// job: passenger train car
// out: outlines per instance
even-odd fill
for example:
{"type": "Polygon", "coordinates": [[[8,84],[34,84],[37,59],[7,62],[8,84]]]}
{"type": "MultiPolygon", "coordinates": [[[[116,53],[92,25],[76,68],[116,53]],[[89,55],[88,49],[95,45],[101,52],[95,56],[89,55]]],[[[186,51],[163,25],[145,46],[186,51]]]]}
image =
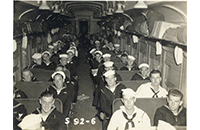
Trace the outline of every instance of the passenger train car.
{"type": "MultiPolygon", "coordinates": [[[[115,78],[117,84],[123,84],[124,86],[133,90],[137,93],[139,86],[148,82],[153,82],[150,72],[154,70],[161,72],[159,81],[157,77],[156,82],[167,92],[173,89],[179,90],[183,95],[181,107],[187,108],[187,1],[111,1],[107,0],[103,1],[79,1],[55,0],[51,1],[41,0],[34,1],[20,0],[13,0],[13,91],[14,95],[13,100],[13,114],[14,130],[21,129],[16,125],[21,124],[26,115],[31,114],[38,107],[42,107],[42,92],[46,92],[55,89],[55,100],[54,105],[59,112],[63,114],[63,123],[65,126],[61,129],[76,130],[103,130],[108,129],[101,116],[103,109],[97,105],[101,100],[101,91],[105,88],[109,81],[106,80],[105,57],[108,56],[114,70],[110,70],[121,77],[121,81],[115,78]],[[142,75],[140,64],[148,66],[146,75],[150,76],[150,80],[130,80],[135,73],[142,75]],[[26,109],[25,113],[16,108],[22,105],[26,109]],[[60,89],[56,88],[59,83],[67,85],[60,89]],[[55,81],[58,74],[60,74],[63,80],[55,81]],[[100,57],[99,61],[94,61],[98,52],[100,57]],[[123,71],[122,67],[129,67],[123,71]],[[130,56],[133,62],[128,61],[130,56]],[[61,92],[65,96],[59,96],[61,92]],[[128,59],[123,60],[123,56],[128,59]],[[102,73],[98,72],[102,69],[102,73]],[[103,56],[104,62],[101,58],[103,56]]],[[[155,125],[155,115],[157,108],[169,103],[167,95],[165,97],[151,98],[136,98],[135,105],[146,112],[150,120],[150,125],[147,129],[156,129],[161,130],[160,126],[155,125]]],[[[120,99],[121,97],[116,97],[109,103],[100,105],[106,107],[105,111],[111,111],[111,115],[108,116],[108,124],[113,113],[123,104],[120,99]]],[[[178,130],[186,130],[187,126],[178,124],[172,124],[166,121],[164,128],[172,127],[178,130]]],[[[42,127],[48,130],[58,130],[57,125],[47,125],[42,127]]],[[[185,117],[175,120],[186,120],[186,114],[185,117]]],[[[45,120],[52,120],[48,118],[42,120],[44,126],[45,120]]],[[[142,130],[146,128],[137,128],[142,130]]]]}

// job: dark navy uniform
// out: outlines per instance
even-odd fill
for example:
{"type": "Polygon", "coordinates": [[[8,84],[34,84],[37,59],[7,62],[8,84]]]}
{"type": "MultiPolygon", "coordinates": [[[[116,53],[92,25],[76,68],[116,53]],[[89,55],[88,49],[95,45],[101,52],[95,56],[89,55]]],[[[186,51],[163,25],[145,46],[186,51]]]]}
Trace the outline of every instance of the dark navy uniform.
{"type": "Polygon", "coordinates": [[[131,70],[129,70],[129,68],[125,66],[121,67],[120,70],[126,70],[131,71],[136,70],[137,67],[135,65],[131,67],[131,70]]]}
{"type": "Polygon", "coordinates": [[[48,89],[47,87],[47,91],[51,91],[49,92],[53,93],[54,97],[60,99],[62,101],[63,105],[63,114],[66,116],[68,116],[71,106],[72,101],[73,103],[74,97],[74,92],[75,94],[74,89],[74,85],[70,82],[66,83],[68,84],[64,84],[63,88],[59,94],[57,93],[56,88],[54,85],[51,85],[48,89]]]}
{"type": "MultiPolygon", "coordinates": [[[[101,88],[103,88],[104,87],[106,83],[105,84],[105,80],[103,76],[101,76],[100,82],[98,86],[96,87],[93,95],[94,97],[92,105],[96,107],[97,107],[98,102],[100,97],[100,92],[101,88]]],[[[122,81],[122,79],[120,75],[116,73],[115,72],[116,81],[122,81]]]]}
{"type": "Polygon", "coordinates": [[[138,73],[134,74],[131,79],[132,80],[150,80],[149,77],[143,77],[139,71],[138,73]]]}
{"type": "Polygon", "coordinates": [[[107,117],[111,117],[112,113],[112,105],[113,101],[117,98],[121,98],[123,96],[121,95],[122,91],[121,90],[126,88],[126,86],[120,83],[118,83],[114,91],[115,92],[111,92],[107,87],[102,87],[100,90],[100,98],[98,103],[98,107],[102,110],[101,111],[105,113],[107,117]]]}
{"type": "Polygon", "coordinates": [[[112,105],[113,101],[117,98],[122,98],[122,92],[121,90],[126,88],[126,86],[120,83],[119,82],[116,86],[115,90],[113,91],[115,92],[111,92],[107,87],[102,87],[104,88],[100,89],[100,96],[98,104],[98,108],[100,108],[100,111],[104,113],[105,113],[106,117],[103,121],[102,128],[103,126],[103,130],[106,130],[110,119],[112,115],[112,105]]]}
{"type": "Polygon", "coordinates": [[[154,117],[154,126],[157,126],[158,124],[158,120],[162,120],[169,123],[174,126],[186,126],[186,108],[182,107],[183,106],[179,107],[178,114],[179,115],[174,115],[171,111],[167,105],[165,105],[157,109],[154,117]]]}
{"type": "Polygon", "coordinates": [[[27,114],[27,112],[25,106],[21,103],[20,103],[15,100],[13,100],[13,129],[16,130],[20,130],[22,129],[17,126],[27,114]]]}
{"type": "MultiPolygon", "coordinates": [[[[64,116],[59,111],[58,112],[54,106],[51,110],[52,112],[50,113],[45,121],[42,120],[42,126],[46,127],[45,128],[45,130],[47,129],[50,130],[66,130],[66,127],[64,123],[64,116]]],[[[32,113],[37,114],[41,114],[41,108],[38,108],[32,113]]]]}
{"type": "Polygon", "coordinates": [[[48,65],[43,62],[42,63],[43,68],[44,66],[44,69],[49,70],[55,70],[56,66],[57,66],[55,62],[53,61],[52,60],[50,64],[48,64],[48,65]]]}

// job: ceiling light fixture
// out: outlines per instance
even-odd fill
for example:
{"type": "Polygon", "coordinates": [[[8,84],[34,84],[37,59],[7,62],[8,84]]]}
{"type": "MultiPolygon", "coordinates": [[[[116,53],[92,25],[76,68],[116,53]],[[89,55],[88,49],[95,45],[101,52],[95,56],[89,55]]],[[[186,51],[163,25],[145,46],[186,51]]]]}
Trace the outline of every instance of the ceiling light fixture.
{"type": "Polygon", "coordinates": [[[40,5],[39,9],[44,10],[50,10],[50,7],[47,5],[46,0],[42,0],[42,4],[40,5]]]}
{"type": "Polygon", "coordinates": [[[144,1],[138,1],[134,6],[135,9],[147,9],[148,8],[144,1]]]}

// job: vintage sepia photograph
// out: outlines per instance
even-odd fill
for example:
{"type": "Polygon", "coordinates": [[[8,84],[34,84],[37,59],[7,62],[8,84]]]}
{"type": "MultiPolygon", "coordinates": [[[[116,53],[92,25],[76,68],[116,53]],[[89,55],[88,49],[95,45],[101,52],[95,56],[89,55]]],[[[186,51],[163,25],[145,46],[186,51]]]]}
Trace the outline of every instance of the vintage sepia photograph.
{"type": "Polygon", "coordinates": [[[13,107],[13,130],[187,130],[187,31],[187,1],[165,1],[157,0],[153,1],[115,0],[85,0],[13,0],[13,107]]]}

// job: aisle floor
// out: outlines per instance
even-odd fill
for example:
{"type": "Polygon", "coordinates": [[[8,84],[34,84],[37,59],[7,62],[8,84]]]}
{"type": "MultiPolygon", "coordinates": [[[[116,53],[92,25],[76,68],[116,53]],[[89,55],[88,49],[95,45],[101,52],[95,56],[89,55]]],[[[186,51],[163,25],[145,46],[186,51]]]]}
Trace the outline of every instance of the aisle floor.
{"type": "Polygon", "coordinates": [[[74,105],[72,110],[73,112],[72,116],[70,117],[69,130],[102,130],[102,124],[98,117],[95,117],[97,110],[92,105],[93,95],[94,87],[91,77],[90,79],[89,69],[89,65],[86,61],[85,52],[85,50],[81,50],[79,56],[80,56],[80,60],[79,65],[77,69],[78,74],[79,78],[78,79],[79,87],[78,96],[86,97],[88,99],[81,100],[77,100],[77,103],[74,105]]]}

